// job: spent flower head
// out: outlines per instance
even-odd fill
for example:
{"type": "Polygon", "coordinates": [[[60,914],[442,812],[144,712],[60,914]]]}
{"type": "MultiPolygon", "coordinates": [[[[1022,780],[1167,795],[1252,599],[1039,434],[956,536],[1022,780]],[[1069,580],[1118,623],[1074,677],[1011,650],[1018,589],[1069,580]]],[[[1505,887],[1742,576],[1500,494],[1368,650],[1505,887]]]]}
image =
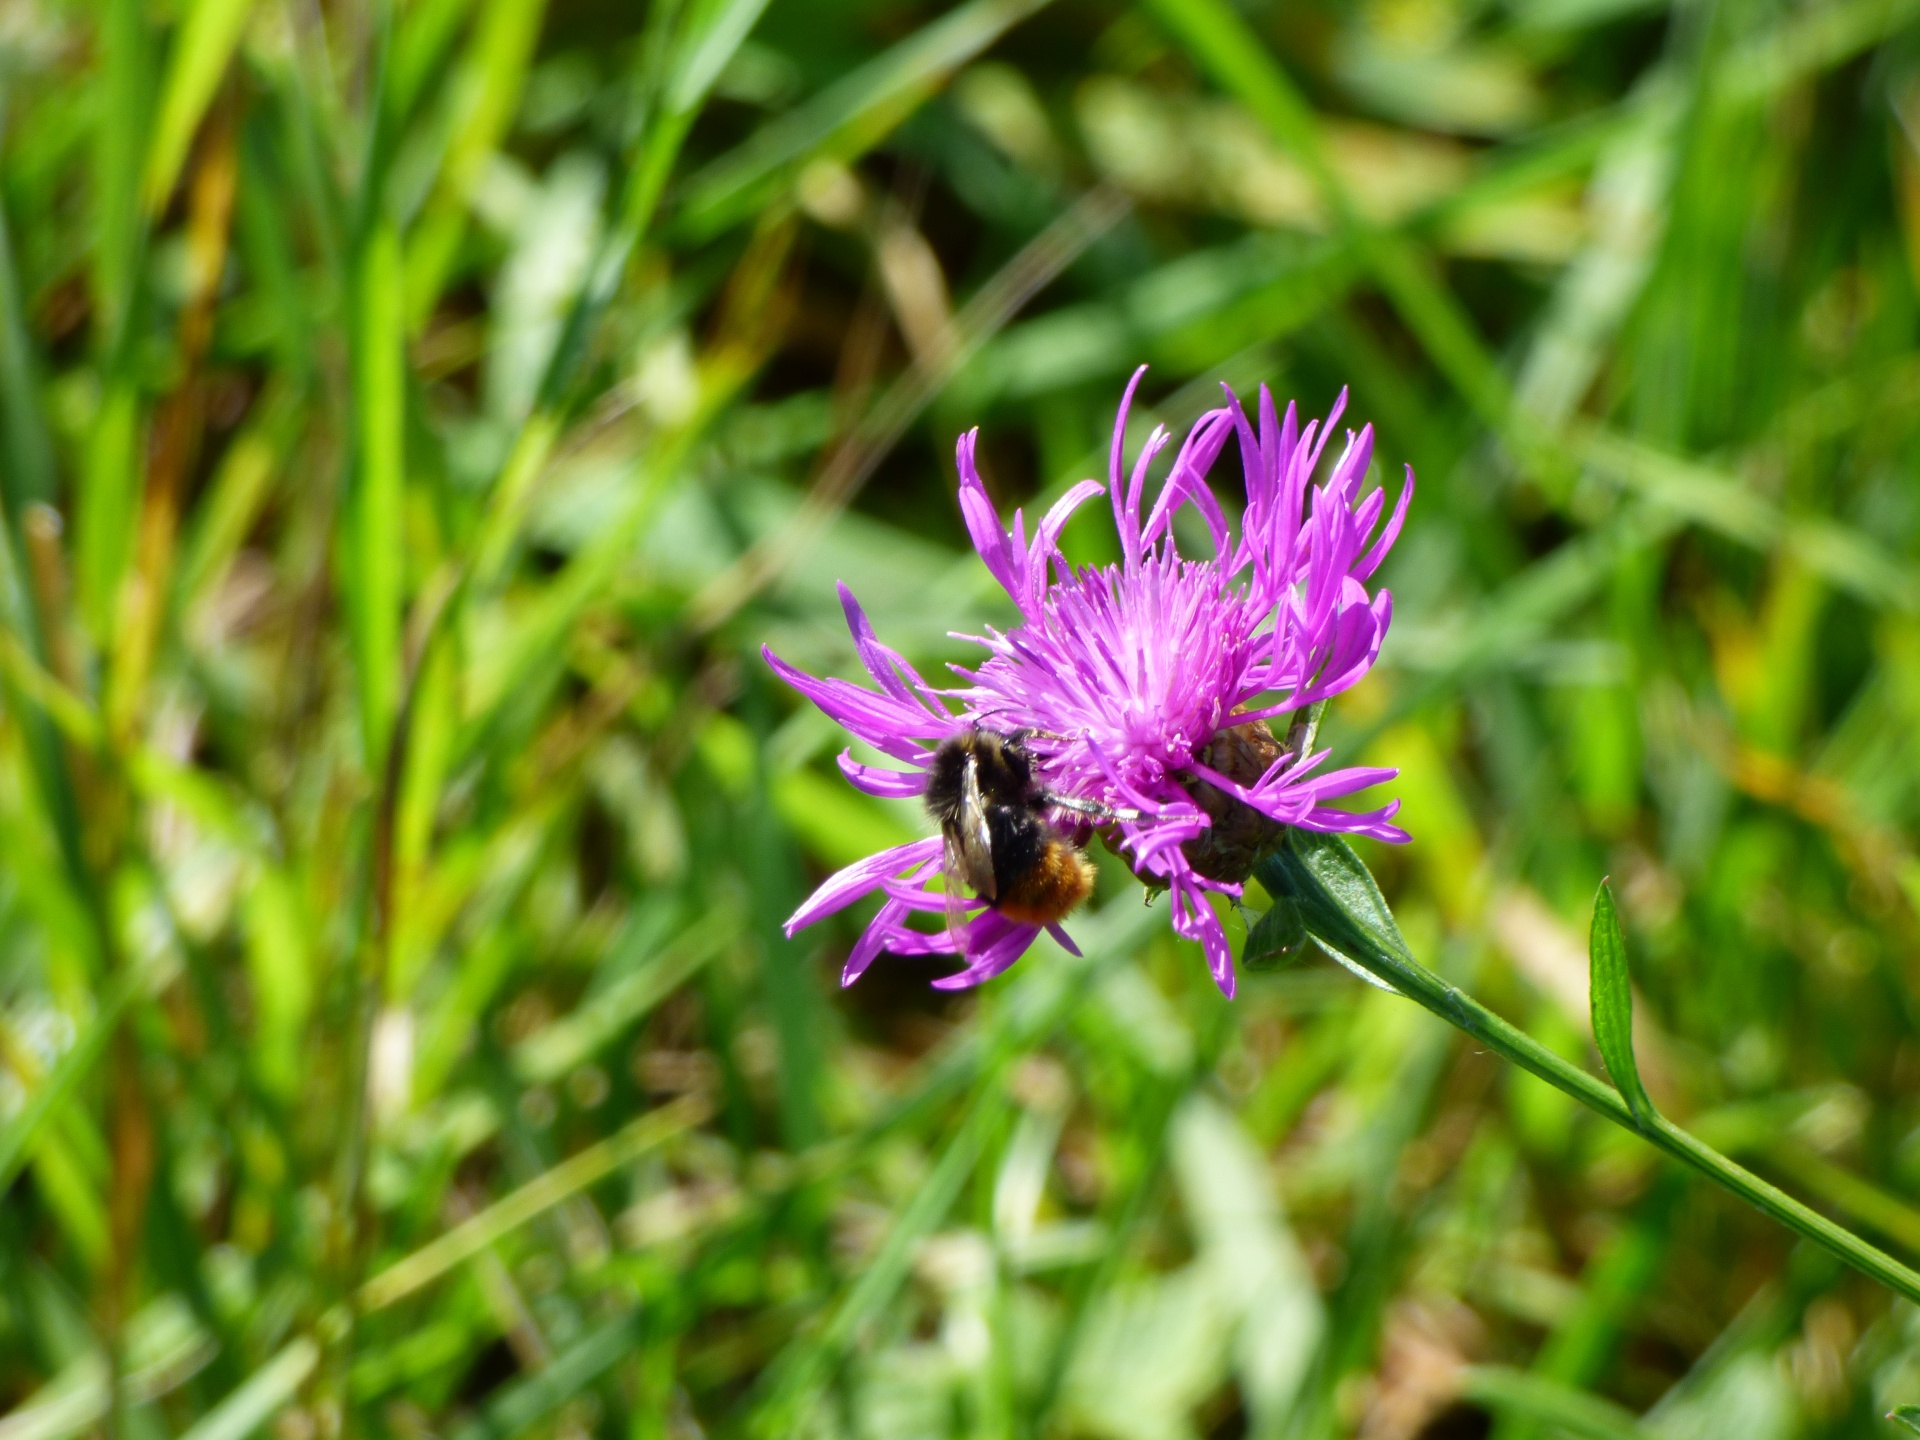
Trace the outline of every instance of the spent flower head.
{"type": "MultiPolygon", "coordinates": [[[[1271,842],[1285,826],[1407,840],[1393,821],[1399,802],[1358,813],[1328,803],[1392,778],[1396,770],[1368,767],[1322,770],[1329,753],[1276,742],[1266,725],[1354,686],[1374,663],[1391,619],[1390,593],[1366,587],[1399,533],[1413,489],[1412,470],[1385,525],[1385,491],[1360,489],[1372,457],[1372,427],[1348,435],[1324,482],[1313,481],[1346,395],[1322,423],[1300,426],[1292,404],[1281,417],[1264,385],[1252,421],[1234,396],[1194,424],[1150,506],[1147,473],[1171,437],[1157,426],[1128,471],[1123,454],[1127,412],[1145,367],[1129,385],[1114,426],[1109,481],[1075,484],[1029,533],[1019,510],[1005,530],[975,467],[976,430],[958,441],[961,510],[978,554],[1018,609],[1017,624],[972,638],[987,654],[975,667],[952,666],[965,685],[936,690],[879,638],[848,588],[839,591],[857,649],[878,690],[804,674],[763,650],[774,670],[845,728],[909,769],[864,765],[843,751],[838,763],[854,786],[880,797],[924,796],[936,746],[970,726],[1022,734],[1047,794],[1111,811],[1104,838],[1150,886],[1167,889],[1173,930],[1202,944],[1216,982],[1231,996],[1235,977],[1226,935],[1207,894],[1239,897],[1254,847],[1271,842]],[[1059,535],[1076,509],[1106,492],[1123,554],[1118,565],[1072,566],[1059,551],[1059,535]],[[1236,533],[1206,478],[1228,441],[1237,441],[1247,495],[1236,533]],[[1182,507],[1192,507],[1212,537],[1210,558],[1183,556],[1172,525],[1182,507]]],[[[842,983],[852,983],[879,954],[955,954],[954,937],[913,927],[912,916],[943,911],[941,838],[933,837],[882,851],[831,876],[786,923],[789,934],[878,890],[884,901],[847,961],[842,983]]],[[[1004,971],[1028,949],[1040,930],[983,905],[961,934],[966,969],[932,982],[943,989],[970,986],[1004,971]]],[[[1071,950],[1064,930],[1046,927],[1071,950]]]]}

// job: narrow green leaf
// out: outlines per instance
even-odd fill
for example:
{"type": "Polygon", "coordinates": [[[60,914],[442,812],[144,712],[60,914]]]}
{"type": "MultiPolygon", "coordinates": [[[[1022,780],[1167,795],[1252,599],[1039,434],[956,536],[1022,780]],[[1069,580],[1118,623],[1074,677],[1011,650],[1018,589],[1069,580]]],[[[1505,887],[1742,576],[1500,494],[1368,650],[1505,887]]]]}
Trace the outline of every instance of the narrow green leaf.
{"type": "Polygon", "coordinates": [[[733,915],[721,913],[700,920],[650,960],[581,1003],[577,1009],[522,1041],[513,1051],[513,1068],[527,1084],[555,1081],[634,1024],[678,988],[735,936],[737,926],[733,915]]]}
{"type": "Polygon", "coordinates": [[[1920,1405],[1899,1405],[1885,1415],[1886,1419],[1917,1435],[1920,1435],[1920,1405]]]}
{"type": "Polygon", "coordinates": [[[1462,1376],[1461,1396],[1489,1409],[1504,1419],[1533,1422],[1584,1440],[1632,1440],[1638,1433],[1636,1416],[1620,1406],[1548,1376],[1500,1366],[1472,1366],[1462,1376]]]}
{"type": "Polygon", "coordinates": [[[479,17],[460,69],[450,82],[453,108],[449,142],[435,195],[410,238],[406,258],[408,313],[415,323],[424,321],[436,303],[466,227],[468,196],[491,154],[507,134],[522,97],[545,11],[545,0],[489,0],[479,17]]]}
{"type": "Polygon", "coordinates": [[[479,1417],[454,1432],[454,1440],[502,1440],[523,1433],[578,1394],[615,1363],[635,1352],[640,1342],[639,1316],[629,1311],[595,1327],[555,1357],[544,1369],[503,1389],[479,1417]]]}
{"type": "Polygon", "coordinates": [[[1822,515],[1792,515],[1735,475],[1615,433],[1595,430],[1579,443],[1581,457],[1593,472],[1671,512],[1746,546],[1764,550],[1782,547],[1828,581],[1868,603],[1920,614],[1920,572],[1878,539],[1822,515]]]}
{"type": "Polygon", "coordinates": [[[74,509],[74,560],[80,610],[98,641],[110,638],[120,585],[133,554],[136,514],[141,485],[140,468],[142,417],[137,387],[129,375],[115,375],[109,382],[87,439],[81,482],[74,509]]]}
{"type": "Polygon", "coordinates": [[[299,1094],[301,1044],[311,1010],[314,987],[310,922],[302,911],[299,893],[291,878],[278,866],[262,865],[242,905],[247,964],[256,1008],[254,1064],[264,1088],[290,1102],[299,1094]]]}
{"type": "Polygon", "coordinates": [[[1256,972],[1283,968],[1297,958],[1308,937],[1297,903],[1289,896],[1275,897],[1271,906],[1251,927],[1239,961],[1247,970],[1256,972]]]}
{"type": "Polygon", "coordinates": [[[151,36],[140,0],[108,0],[100,5],[97,37],[101,65],[95,126],[92,186],[93,266],[96,311],[95,333],[104,353],[116,351],[131,315],[142,239],[141,165],[151,129],[151,36]]]}
{"type": "Polygon", "coordinates": [[[180,1440],[244,1440],[282,1408],[291,1399],[315,1368],[320,1355],[318,1344],[304,1335],[292,1341],[182,1435],[180,1440]]]}
{"type": "Polygon", "coordinates": [[[1597,893],[1590,933],[1590,999],[1593,1035],[1605,1066],[1638,1122],[1644,1127],[1654,1118],[1655,1111],[1638,1074],[1632,1046],[1632,998],[1624,938],[1609,887],[1603,881],[1597,893]]]}
{"type": "Polygon", "coordinates": [[[372,1278],[360,1290],[358,1301],[362,1311],[378,1310],[413,1293],[468,1260],[530,1220],[707,1118],[707,1102],[687,1096],[642,1115],[619,1131],[577,1153],[372,1278]]]}
{"type": "Polygon", "coordinates": [[[1437,367],[1492,428],[1508,427],[1512,401],[1503,375],[1462,305],[1438,280],[1425,256],[1402,236],[1373,229],[1360,216],[1342,178],[1335,169],[1321,137],[1318,115],[1257,33],[1226,0],[1149,0],[1149,8],[1204,70],[1267,127],[1275,140],[1306,168],[1340,227],[1354,237],[1381,287],[1437,367]]]}
{"type": "Polygon", "coordinates": [[[1632,1129],[1661,1149],[1905,1297],[1920,1303],[1920,1274],[1745,1169],[1651,1111],[1642,1121],[1618,1092],[1540,1044],[1413,959],[1365,870],[1339,837],[1292,831],[1286,844],[1264,858],[1256,873],[1270,893],[1295,896],[1310,934],[1334,955],[1350,946],[1352,959],[1408,998],[1624,1128],[1632,1129]]]}
{"type": "Polygon", "coordinates": [[[475,0],[420,0],[406,9],[397,26],[387,81],[387,101],[397,119],[408,117],[427,82],[444,60],[475,0]]]}
{"type": "Polygon", "coordinates": [[[60,1058],[26,1102],[0,1132],[0,1195],[16,1176],[42,1126],[73,1093],[98,1060],[119,1020],[141,985],[142,972],[130,966],[122,972],[107,993],[93,1019],[60,1058]]]}
{"type": "Polygon", "coordinates": [[[358,283],[354,369],[358,451],[354,471],[347,550],[354,658],[359,681],[362,724],[369,769],[377,769],[383,760],[398,691],[404,550],[403,521],[406,367],[400,243],[392,225],[381,224],[363,247],[358,283]]]}
{"type": "Polygon", "coordinates": [[[1256,865],[1256,875],[1278,904],[1283,898],[1294,904],[1308,932],[1329,956],[1359,978],[1379,988],[1393,989],[1383,978],[1358,962],[1356,956],[1370,945],[1413,965],[1412,957],[1386,903],[1365,864],[1342,837],[1303,830],[1289,830],[1286,841],[1256,865]]]}
{"type": "Polygon", "coordinates": [[[5,466],[0,468],[0,497],[16,520],[30,501],[52,501],[55,481],[52,445],[39,404],[38,362],[29,329],[5,214],[0,212],[0,435],[4,435],[5,466]]]}
{"type": "Polygon", "coordinates": [[[889,1303],[907,1277],[916,1245],[944,1219],[978,1160],[988,1136],[1008,1106],[996,1078],[989,1076],[974,1098],[969,1114],[912,1200],[901,1209],[885,1241],[854,1282],[830,1320],[819,1332],[796,1339],[765,1371],[762,1382],[769,1394],[749,1422],[748,1433],[758,1436],[791,1436],[863,1327],[889,1303]]]}
{"type": "Polygon", "coordinates": [[[224,575],[261,512],[301,418],[299,398],[289,389],[275,390],[261,406],[262,417],[249,423],[228,447],[194,513],[183,549],[183,558],[175,575],[181,600],[189,604],[205,595],[224,575]]]}
{"type": "Polygon", "coordinates": [[[920,29],[899,44],[771,124],[690,180],[680,222],[692,238],[705,238],[767,203],[791,167],[816,154],[829,153],[844,161],[872,145],[905,119],[939,83],[1045,4],[1045,0],[973,0],[920,29]]]}
{"type": "Polygon", "coordinates": [[[699,105],[765,10],[770,0],[720,0],[700,8],[682,46],[681,57],[664,98],[667,111],[677,114],[689,113],[699,105]]]}
{"type": "Polygon", "coordinates": [[[254,0],[195,0],[182,19],[170,57],[147,159],[142,192],[147,211],[154,214],[164,208],[178,178],[195,133],[218,88],[222,76],[241,37],[254,0]]]}
{"type": "MultiPolygon", "coordinates": [[[[25,538],[20,526],[28,504],[52,501],[56,482],[52,445],[41,407],[38,359],[28,324],[4,206],[0,206],[0,510],[4,541],[0,543],[0,614],[19,642],[18,655],[38,661],[42,622],[27,575],[25,538]]],[[[30,707],[21,706],[12,675],[4,683],[8,708],[20,713],[30,767],[75,876],[82,873],[77,812],[65,766],[47,716],[33,714],[30,707]]]]}

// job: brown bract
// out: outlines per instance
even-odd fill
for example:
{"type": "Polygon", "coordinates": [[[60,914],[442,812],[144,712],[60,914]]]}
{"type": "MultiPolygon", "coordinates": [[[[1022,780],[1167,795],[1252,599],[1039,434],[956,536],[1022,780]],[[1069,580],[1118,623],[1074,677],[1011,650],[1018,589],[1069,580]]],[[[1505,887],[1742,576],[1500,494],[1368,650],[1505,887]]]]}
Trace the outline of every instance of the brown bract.
{"type": "MultiPolygon", "coordinates": [[[[1237,884],[1246,881],[1258,857],[1280,839],[1284,826],[1202,779],[1188,776],[1182,781],[1197,805],[1212,820],[1211,828],[1182,847],[1195,872],[1208,879],[1237,884]]],[[[1198,757],[1204,766],[1249,788],[1255,785],[1285,750],[1263,720],[1219,732],[1198,757]]]]}
{"type": "MultiPolygon", "coordinates": [[[[1182,785],[1212,823],[1208,830],[1185,845],[1183,851],[1196,873],[1210,880],[1238,885],[1248,878],[1258,857],[1278,841],[1285,827],[1194,774],[1182,775],[1182,785]]],[[[1251,788],[1287,749],[1264,721],[1255,721],[1220,732],[1197,756],[1205,767],[1251,788]]],[[[1141,873],[1142,882],[1154,889],[1165,889],[1164,879],[1141,873]]],[[[1115,853],[1125,855],[1116,849],[1110,828],[1101,832],[1103,842],[1115,853]]]]}

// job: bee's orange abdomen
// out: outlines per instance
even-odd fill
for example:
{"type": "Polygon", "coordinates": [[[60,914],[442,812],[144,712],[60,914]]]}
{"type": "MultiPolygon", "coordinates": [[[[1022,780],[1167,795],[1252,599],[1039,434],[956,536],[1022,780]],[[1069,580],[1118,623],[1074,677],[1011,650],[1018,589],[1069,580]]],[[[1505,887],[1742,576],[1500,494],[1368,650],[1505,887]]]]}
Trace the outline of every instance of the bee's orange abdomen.
{"type": "Polygon", "coordinates": [[[1092,864],[1078,848],[1062,840],[1050,838],[1037,862],[1018,875],[1012,884],[1004,888],[996,908],[1009,919],[1024,924],[1044,925],[1060,921],[1091,894],[1095,872],[1092,864]]]}

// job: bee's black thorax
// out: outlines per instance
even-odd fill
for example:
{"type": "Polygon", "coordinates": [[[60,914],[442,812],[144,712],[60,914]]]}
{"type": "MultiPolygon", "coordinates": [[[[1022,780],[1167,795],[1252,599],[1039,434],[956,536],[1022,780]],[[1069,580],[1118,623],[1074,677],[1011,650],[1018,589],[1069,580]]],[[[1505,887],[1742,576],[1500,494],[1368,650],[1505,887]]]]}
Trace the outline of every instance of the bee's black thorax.
{"type": "Polygon", "coordinates": [[[927,810],[943,825],[958,822],[962,804],[962,778],[968,756],[974,758],[981,797],[991,811],[1004,805],[1037,810],[1039,801],[1030,756],[1017,738],[975,728],[947,738],[935,750],[926,797],[927,810]]]}
{"type": "Polygon", "coordinates": [[[963,822],[963,775],[969,758],[973,761],[988,834],[996,892],[1003,894],[1038,863],[1053,835],[1044,818],[1044,805],[1034,777],[1032,760],[1018,736],[974,728],[945,739],[935,752],[926,799],[928,810],[945,827],[963,822]]]}

